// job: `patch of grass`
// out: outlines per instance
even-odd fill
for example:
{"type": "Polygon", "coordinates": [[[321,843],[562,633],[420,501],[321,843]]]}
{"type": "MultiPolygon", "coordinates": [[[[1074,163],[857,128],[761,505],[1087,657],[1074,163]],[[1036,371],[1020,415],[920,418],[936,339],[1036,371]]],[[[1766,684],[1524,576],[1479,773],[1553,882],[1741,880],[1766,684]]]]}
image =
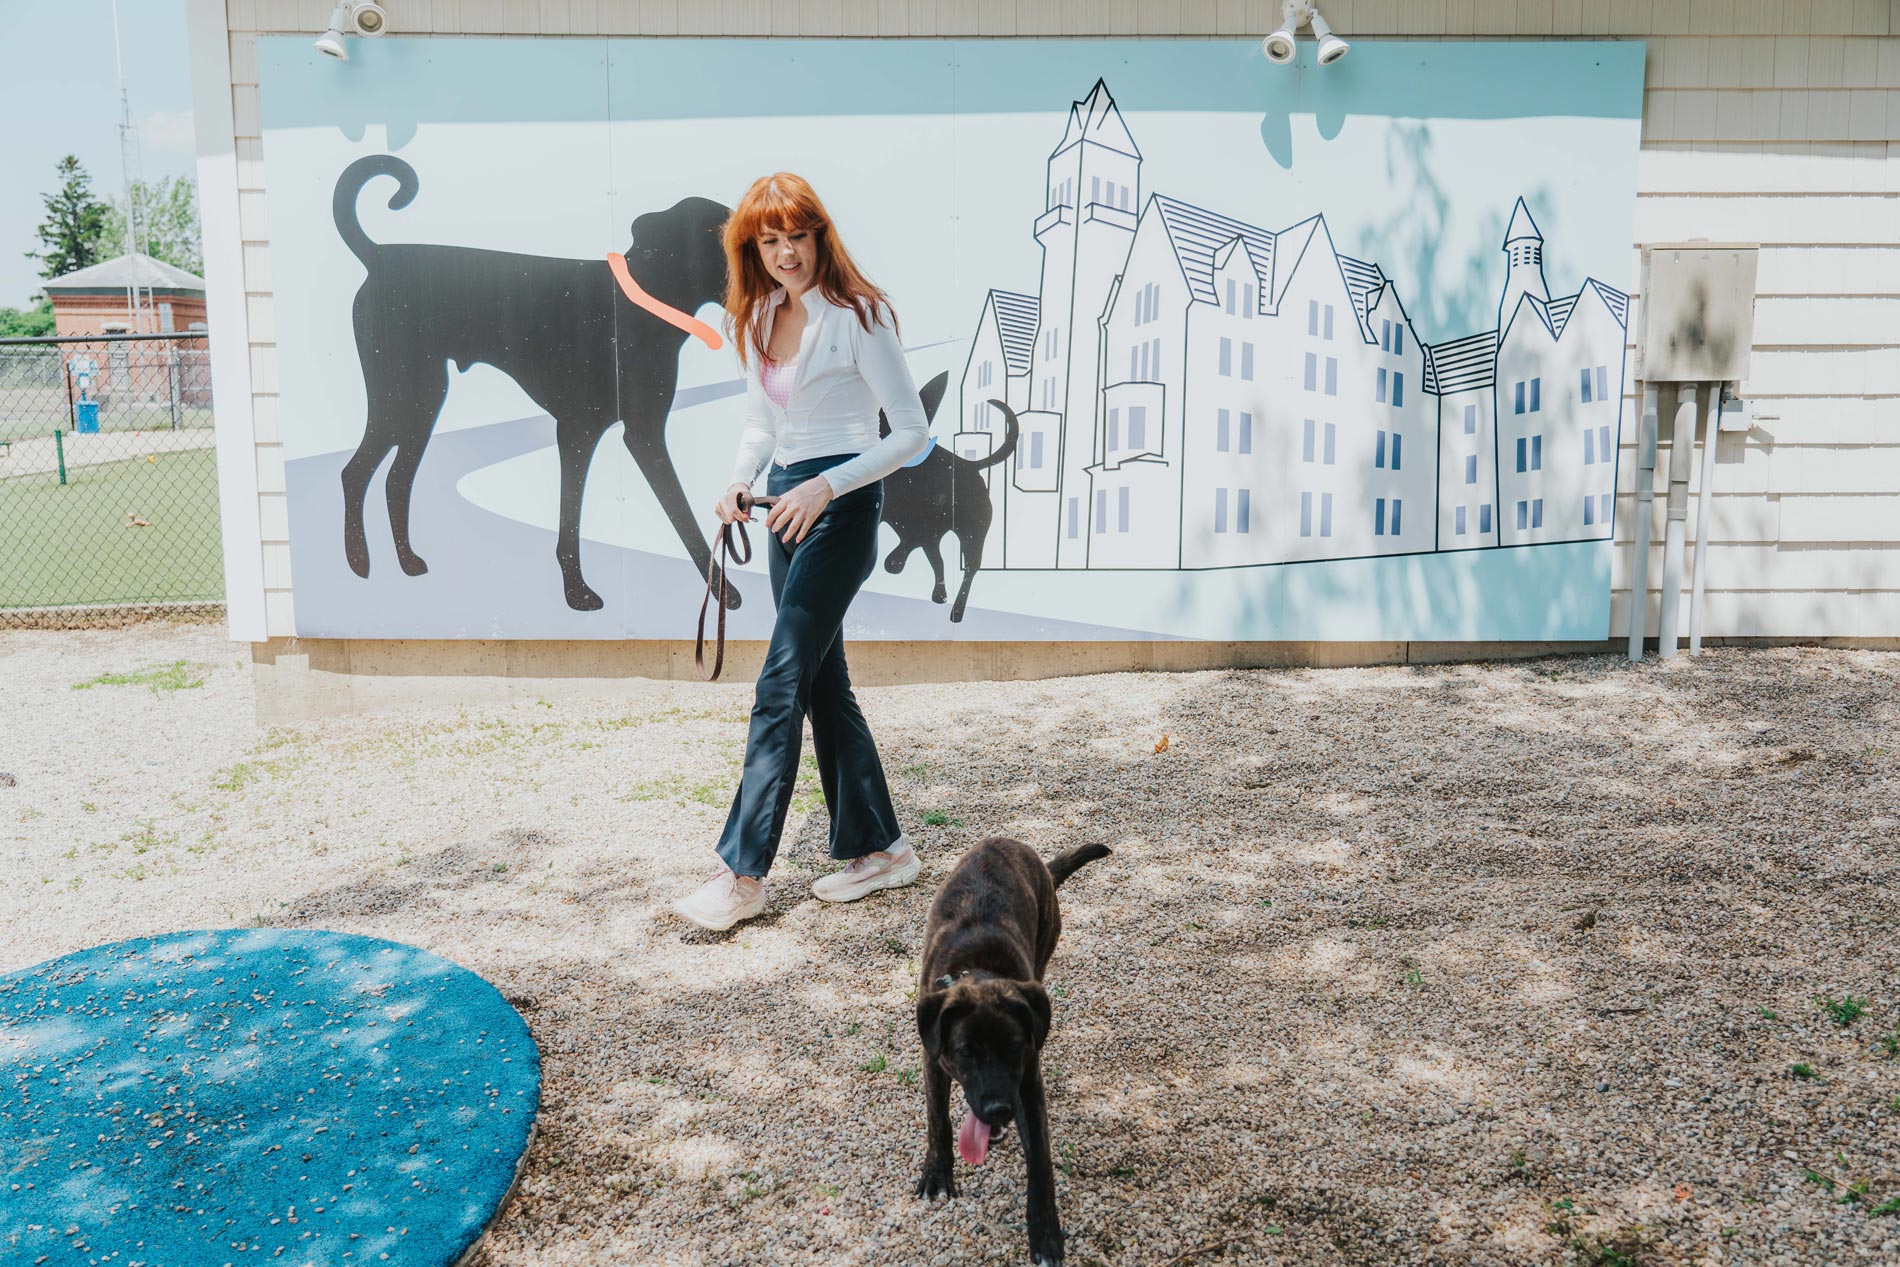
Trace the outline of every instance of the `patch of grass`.
{"type": "Polygon", "coordinates": [[[201,676],[193,678],[186,661],[178,660],[166,664],[150,666],[127,673],[107,673],[90,680],[72,685],[72,690],[86,690],[98,686],[149,686],[154,692],[201,688],[206,680],[201,676]]]}
{"type": "Polygon", "coordinates": [[[1880,1037],[1878,1041],[1888,1059],[1900,1057],[1900,1022],[1896,1022],[1893,1031],[1880,1037]]]}
{"type": "Polygon", "coordinates": [[[1868,1009],[1869,1000],[1849,994],[1838,1000],[1828,995],[1814,995],[1814,1002],[1840,1027],[1851,1025],[1865,1015],[1868,1009]]]}
{"type": "Polygon", "coordinates": [[[938,827],[950,826],[957,827],[962,826],[961,821],[953,818],[944,810],[926,810],[921,816],[921,821],[925,826],[938,827]]]}
{"type": "Polygon", "coordinates": [[[822,1184],[817,1187],[819,1193],[827,1197],[834,1198],[840,1195],[841,1190],[837,1185],[827,1184],[822,1184]]]}
{"type": "Polygon", "coordinates": [[[1869,1216],[1882,1217],[1896,1215],[1900,1215],[1900,1195],[1895,1195],[1886,1199],[1869,1210],[1869,1216]]]}
{"type": "Polygon", "coordinates": [[[213,787],[219,790],[237,792],[260,777],[256,768],[249,763],[239,762],[225,772],[222,777],[213,780],[213,787]]]}
{"type": "Polygon", "coordinates": [[[1757,1011],[1760,1017],[1766,1020],[1773,1021],[1779,1018],[1774,1010],[1758,1004],[1757,1011]]]}
{"type": "Polygon", "coordinates": [[[1416,961],[1407,957],[1402,962],[1405,968],[1403,976],[1404,984],[1415,988],[1422,987],[1423,983],[1422,973],[1416,961]]]}
{"type": "Polygon", "coordinates": [[[1075,1163],[1075,1150],[1073,1144],[1065,1142],[1061,1147],[1060,1156],[1056,1163],[1065,1174],[1072,1177],[1074,1173],[1075,1163]]]}
{"type": "Polygon", "coordinates": [[[94,813],[98,812],[98,805],[90,801],[82,801],[81,807],[84,812],[90,813],[94,813]]]}
{"type": "Polygon", "coordinates": [[[1791,1073],[1795,1078],[1803,1080],[1814,1080],[1820,1077],[1812,1066],[1803,1062],[1794,1064],[1791,1069],[1791,1073]]]}
{"type": "Polygon", "coordinates": [[[918,1068],[907,1068],[898,1070],[896,1075],[900,1083],[907,1086],[913,1086],[917,1084],[920,1078],[921,1072],[918,1068]]]}
{"type": "Polygon", "coordinates": [[[867,1061],[861,1062],[858,1066],[860,1070],[871,1073],[883,1073],[887,1067],[885,1055],[879,1054],[867,1061]]]}

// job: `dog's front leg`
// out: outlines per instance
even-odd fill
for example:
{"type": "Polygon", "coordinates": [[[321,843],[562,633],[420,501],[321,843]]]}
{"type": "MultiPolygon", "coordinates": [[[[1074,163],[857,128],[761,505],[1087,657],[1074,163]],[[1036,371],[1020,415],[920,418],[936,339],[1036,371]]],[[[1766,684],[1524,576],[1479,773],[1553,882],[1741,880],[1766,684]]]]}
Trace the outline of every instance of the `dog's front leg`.
{"type": "Polygon", "coordinates": [[[957,1195],[948,1104],[950,1081],[936,1060],[926,1055],[924,1063],[924,1076],[927,1106],[927,1151],[921,1177],[915,1193],[928,1201],[940,1195],[954,1199],[957,1195]]]}
{"type": "Polygon", "coordinates": [[[1032,1064],[1021,1084],[1017,1119],[1026,1163],[1028,1181],[1027,1222],[1030,1251],[1035,1267],[1060,1267],[1064,1259],[1064,1235],[1056,1208],[1050,1138],[1045,1094],[1038,1064],[1032,1064]]]}

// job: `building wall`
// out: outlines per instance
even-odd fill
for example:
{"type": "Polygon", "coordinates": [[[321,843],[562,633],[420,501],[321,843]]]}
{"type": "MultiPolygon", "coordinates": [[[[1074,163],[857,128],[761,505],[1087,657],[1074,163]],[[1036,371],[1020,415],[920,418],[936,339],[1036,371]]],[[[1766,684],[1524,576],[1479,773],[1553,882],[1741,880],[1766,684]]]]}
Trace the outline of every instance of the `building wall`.
{"type": "MultiPolygon", "coordinates": [[[[1642,38],[1649,47],[1637,219],[1639,241],[1697,237],[1762,243],[1751,393],[1759,422],[1748,434],[1723,437],[1713,510],[1706,628],[1711,636],[1900,636],[1900,48],[1900,0],[1325,0],[1326,16],[1346,39],[1642,38]]],[[[392,32],[452,35],[1258,37],[1278,23],[1275,0],[538,0],[387,0],[392,32]]],[[[227,0],[239,248],[221,265],[243,278],[262,551],[262,630],[272,638],[292,634],[287,517],[278,411],[269,232],[260,137],[255,37],[261,33],[314,34],[323,26],[328,0],[227,0]]],[[[1625,425],[1618,467],[1614,628],[1625,627],[1637,427],[1625,425]]],[[[238,610],[260,598],[233,592],[233,629],[244,628],[238,610]]],[[[1661,543],[1663,499],[1657,497],[1652,540],[1661,543]]],[[[1660,578],[1660,543],[1648,574],[1660,578]]]]}
{"type": "MultiPolygon", "coordinates": [[[[108,323],[131,329],[131,310],[123,293],[94,295],[86,294],[62,294],[55,291],[53,298],[56,334],[63,337],[82,337],[103,334],[108,323]]],[[[161,295],[154,298],[145,320],[149,330],[153,314],[160,311],[158,305],[169,305],[171,309],[170,325],[158,327],[181,333],[206,322],[206,309],[202,294],[186,295],[161,295]]]]}

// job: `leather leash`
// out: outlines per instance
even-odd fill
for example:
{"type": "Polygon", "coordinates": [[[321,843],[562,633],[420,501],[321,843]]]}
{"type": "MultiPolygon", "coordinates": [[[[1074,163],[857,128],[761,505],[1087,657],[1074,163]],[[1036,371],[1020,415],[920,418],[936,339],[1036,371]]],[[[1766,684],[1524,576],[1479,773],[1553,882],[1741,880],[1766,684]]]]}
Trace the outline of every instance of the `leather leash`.
{"type": "Polygon", "coordinates": [[[695,664],[697,672],[703,681],[716,681],[722,672],[726,638],[726,601],[728,588],[727,569],[733,561],[742,566],[749,563],[753,553],[744,524],[755,509],[769,509],[778,499],[770,495],[754,496],[749,491],[739,493],[738,507],[748,518],[736,523],[721,523],[715,539],[717,559],[707,579],[707,588],[699,613],[696,635],[695,664]],[[706,669],[704,651],[707,606],[716,601],[717,607],[714,662],[710,674],[706,669]],[[733,544],[736,527],[738,545],[733,544]]]}

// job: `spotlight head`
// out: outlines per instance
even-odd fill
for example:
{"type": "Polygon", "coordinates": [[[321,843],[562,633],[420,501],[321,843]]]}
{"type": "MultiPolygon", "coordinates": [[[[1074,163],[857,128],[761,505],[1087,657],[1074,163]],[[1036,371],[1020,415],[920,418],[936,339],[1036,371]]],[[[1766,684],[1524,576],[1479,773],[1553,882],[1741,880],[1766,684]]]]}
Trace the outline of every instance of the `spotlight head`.
{"type": "Polygon", "coordinates": [[[364,0],[350,5],[350,20],[355,34],[367,37],[377,37],[386,33],[387,25],[387,14],[378,4],[364,0]]]}
{"type": "Polygon", "coordinates": [[[341,31],[332,25],[314,43],[314,47],[321,53],[329,57],[344,61],[349,60],[349,55],[344,43],[341,31]]]}
{"type": "Polygon", "coordinates": [[[1315,9],[1310,20],[1318,43],[1317,61],[1320,66],[1330,65],[1344,57],[1350,49],[1349,43],[1334,34],[1322,16],[1315,9]]]}
{"type": "Polygon", "coordinates": [[[1282,65],[1292,62],[1296,55],[1296,41],[1294,30],[1289,26],[1283,26],[1264,39],[1262,43],[1262,50],[1267,59],[1272,63],[1282,65]]]}

